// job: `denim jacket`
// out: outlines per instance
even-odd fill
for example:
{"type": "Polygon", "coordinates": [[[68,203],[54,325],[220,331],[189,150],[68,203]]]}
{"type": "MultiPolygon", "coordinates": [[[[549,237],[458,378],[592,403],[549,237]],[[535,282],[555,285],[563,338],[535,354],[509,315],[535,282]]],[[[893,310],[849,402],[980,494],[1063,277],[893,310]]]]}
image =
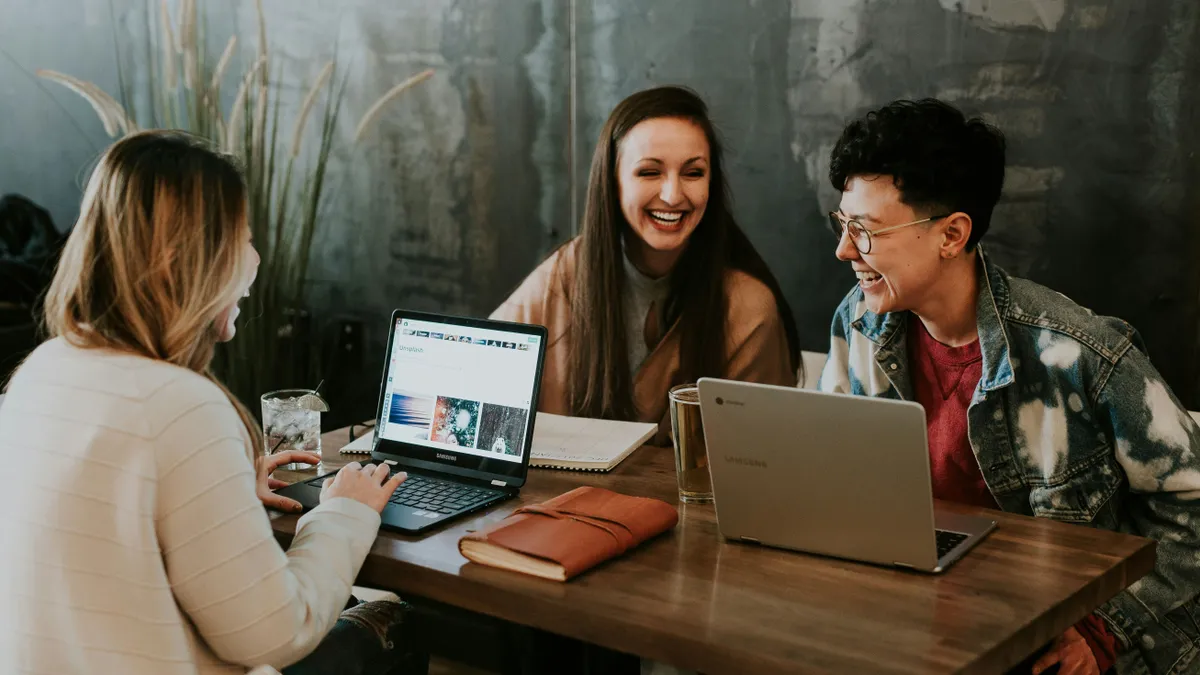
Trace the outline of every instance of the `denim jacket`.
{"type": "MultiPolygon", "coordinates": [[[[1176,399],[1146,355],[1136,330],[1119,319],[1096,315],[1062,295],[1026,280],[1011,277],[988,261],[980,251],[977,317],[983,371],[967,412],[969,441],[990,492],[1003,510],[1140,535],[1157,541],[1156,569],[1096,610],[1120,644],[1119,673],[1200,673],[1200,476],[1200,428],[1176,399]]],[[[907,311],[877,315],[867,310],[861,290],[856,287],[843,299],[832,322],[830,353],[818,386],[824,391],[914,400],[907,354],[907,311]]]]}

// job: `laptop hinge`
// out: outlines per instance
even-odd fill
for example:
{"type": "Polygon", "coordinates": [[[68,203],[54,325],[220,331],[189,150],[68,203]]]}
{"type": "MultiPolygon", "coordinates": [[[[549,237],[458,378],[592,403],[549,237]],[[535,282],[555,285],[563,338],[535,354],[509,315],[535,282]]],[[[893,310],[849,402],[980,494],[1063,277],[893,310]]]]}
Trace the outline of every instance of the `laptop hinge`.
{"type": "Polygon", "coordinates": [[[741,536],[740,539],[744,542],[756,544],[762,544],[759,540],[755,538],[746,536],[741,536]]]}
{"type": "Polygon", "coordinates": [[[420,475],[434,476],[448,480],[475,485],[480,487],[485,486],[499,487],[511,492],[516,492],[520,489],[510,486],[507,481],[470,476],[441,471],[436,467],[410,464],[401,457],[390,456],[386,453],[374,452],[370,457],[370,461],[383,462],[390,466],[395,470],[401,470],[420,475]]]}

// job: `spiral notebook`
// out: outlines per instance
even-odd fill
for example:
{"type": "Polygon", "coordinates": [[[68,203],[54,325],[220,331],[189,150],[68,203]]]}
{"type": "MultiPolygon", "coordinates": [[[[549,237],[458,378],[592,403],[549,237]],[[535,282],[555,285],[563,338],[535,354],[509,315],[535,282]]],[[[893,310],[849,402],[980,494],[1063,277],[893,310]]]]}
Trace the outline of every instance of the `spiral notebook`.
{"type": "MultiPolygon", "coordinates": [[[[635,450],[653,437],[657,431],[657,424],[570,417],[539,412],[536,420],[530,465],[535,467],[606,472],[611,470],[635,450]]],[[[374,438],[372,430],[341,449],[344,454],[369,454],[372,450],[374,438]]]]}
{"type": "Polygon", "coordinates": [[[631,453],[654,436],[658,428],[656,424],[618,421],[562,416],[538,412],[530,465],[536,467],[606,472],[611,470],[631,453]]]}

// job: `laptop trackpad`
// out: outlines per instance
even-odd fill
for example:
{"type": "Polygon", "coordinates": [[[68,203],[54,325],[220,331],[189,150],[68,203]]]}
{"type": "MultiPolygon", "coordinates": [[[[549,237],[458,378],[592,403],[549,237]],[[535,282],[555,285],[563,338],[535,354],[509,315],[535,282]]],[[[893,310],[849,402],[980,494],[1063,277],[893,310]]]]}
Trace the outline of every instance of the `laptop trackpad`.
{"type": "Polygon", "coordinates": [[[995,522],[989,519],[977,516],[960,514],[939,510],[935,510],[935,529],[961,533],[971,536],[979,536],[987,533],[995,526],[995,522]]]}
{"type": "Polygon", "coordinates": [[[282,489],[278,490],[277,493],[300,502],[306,510],[312,509],[319,505],[320,501],[320,486],[305,482],[294,484],[282,489]]]}

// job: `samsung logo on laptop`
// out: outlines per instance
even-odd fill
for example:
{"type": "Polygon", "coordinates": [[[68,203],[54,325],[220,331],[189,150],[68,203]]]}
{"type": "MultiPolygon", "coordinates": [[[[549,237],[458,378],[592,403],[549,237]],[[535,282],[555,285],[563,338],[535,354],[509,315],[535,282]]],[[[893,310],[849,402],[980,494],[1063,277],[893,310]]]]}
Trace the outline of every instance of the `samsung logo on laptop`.
{"type": "Polygon", "coordinates": [[[457,461],[457,457],[453,455],[446,454],[440,453],[435,453],[436,457],[443,460],[452,461],[452,462],[457,461]]]}
{"type": "Polygon", "coordinates": [[[761,460],[750,458],[725,455],[724,459],[728,463],[736,464],[744,466],[762,468],[767,468],[767,463],[761,460]]]}

